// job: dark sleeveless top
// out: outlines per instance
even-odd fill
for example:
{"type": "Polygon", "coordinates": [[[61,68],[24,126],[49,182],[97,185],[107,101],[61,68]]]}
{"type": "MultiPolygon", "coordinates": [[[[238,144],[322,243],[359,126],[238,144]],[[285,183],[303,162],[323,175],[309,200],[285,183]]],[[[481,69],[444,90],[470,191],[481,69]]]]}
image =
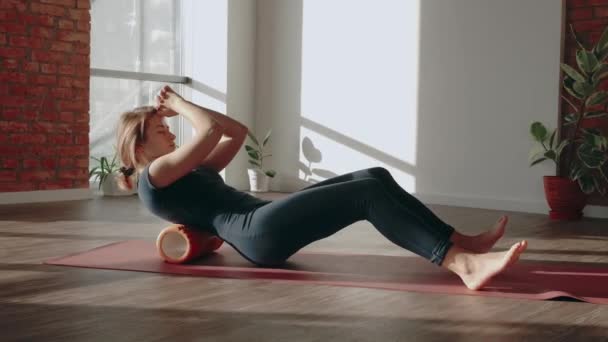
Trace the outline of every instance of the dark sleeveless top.
{"type": "Polygon", "coordinates": [[[202,229],[209,230],[214,216],[220,213],[229,212],[245,212],[272,202],[260,199],[227,185],[218,172],[208,167],[200,166],[168,186],[162,188],[158,188],[151,184],[149,178],[149,163],[140,174],[138,185],[138,197],[145,206],[149,210],[155,215],[169,222],[188,225],[202,229]]]}

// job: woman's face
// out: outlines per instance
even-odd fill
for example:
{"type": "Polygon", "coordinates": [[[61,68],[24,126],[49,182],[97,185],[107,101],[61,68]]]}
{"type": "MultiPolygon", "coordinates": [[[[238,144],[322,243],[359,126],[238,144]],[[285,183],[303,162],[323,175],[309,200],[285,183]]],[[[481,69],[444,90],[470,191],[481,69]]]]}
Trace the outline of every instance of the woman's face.
{"type": "Polygon", "coordinates": [[[168,125],[165,122],[164,117],[157,115],[153,115],[148,121],[145,134],[146,134],[146,142],[142,144],[143,152],[147,159],[151,161],[163,155],[170,153],[176,149],[175,140],[176,136],[170,132],[168,125]]]}

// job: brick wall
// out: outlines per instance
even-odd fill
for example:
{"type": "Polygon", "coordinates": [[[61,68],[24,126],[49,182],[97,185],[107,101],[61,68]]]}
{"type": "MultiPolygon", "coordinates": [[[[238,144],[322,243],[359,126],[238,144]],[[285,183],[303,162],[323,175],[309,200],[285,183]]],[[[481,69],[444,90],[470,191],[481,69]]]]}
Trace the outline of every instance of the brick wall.
{"type": "Polygon", "coordinates": [[[88,188],[89,142],[89,132],[90,0],[0,0],[0,192],[88,188]]]}

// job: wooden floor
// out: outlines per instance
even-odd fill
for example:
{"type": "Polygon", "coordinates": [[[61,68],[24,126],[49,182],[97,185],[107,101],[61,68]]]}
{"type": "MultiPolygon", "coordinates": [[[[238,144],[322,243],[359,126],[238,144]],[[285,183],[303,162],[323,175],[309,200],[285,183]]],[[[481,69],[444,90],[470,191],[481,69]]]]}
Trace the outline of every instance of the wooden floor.
{"type": "MultiPolygon", "coordinates": [[[[138,202],[136,196],[46,204],[0,205],[0,341],[249,341],[596,341],[608,341],[608,306],[566,301],[535,301],[467,296],[430,294],[325,286],[292,285],[267,281],[230,280],[42,265],[44,259],[85,250],[120,240],[140,238],[153,240],[166,223],[152,216],[138,202]]],[[[511,219],[507,235],[496,247],[501,250],[522,237],[529,240],[529,250],[523,258],[535,259],[581,261],[608,264],[608,220],[588,219],[578,222],[557,223],[549,221],[546,215],[508,213],[511,219]]],[[[308,250],[328,250],[397,255],[410,254],[387,242],[368,222],[361,221],[327,239],[308,246],[308,250]]],[[[439,216],[460,230],[472,233],[488,228],[504,212],[442,206],[431,206],[439,216]]]]}

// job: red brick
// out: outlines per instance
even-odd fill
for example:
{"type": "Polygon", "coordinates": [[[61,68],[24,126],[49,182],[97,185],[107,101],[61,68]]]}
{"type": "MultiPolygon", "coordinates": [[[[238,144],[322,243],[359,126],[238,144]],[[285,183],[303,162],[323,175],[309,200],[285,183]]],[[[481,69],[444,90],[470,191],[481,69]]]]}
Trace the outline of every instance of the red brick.
{"type": "Polygon", "coordinates": [[[25,61],[23,64],[23,70],[27,72],[38,72],[39,70],[39,64],[35,62],[29,62],[25,61]]]}
{"type": "Polygon", "coordinates": [[[70,63],[76,65],[84,66],[85,64],[88,68],[90,60],[91,59],[87,56],[74,55],[70,56],[70,63]]]}
{"type": "Polygon", "coordinates": [[[0,33],[0,45],[5,45],[7,40],[6,39],[6,35],[4,33],[0,33]]]}
{"type": "Polygon", "coordinates": [[[19,16],[20,22],[22,22],[28,24],[28,26],[41,26],[54,27],[55,19],[54,17],[47,15],[36,15],[26,14],[22,14],[19,16]]]}
{"type": "Polygon", "coordinates": [[[23,171],[19,173],[19,180],[22,181],[39,181],[48,180],[54,177],[55,173],[54,171],[23,171]]]}
{"type": "Polygon", "coordinates": [[[4,182],[9,181],[16,181],[17,179],[17,172],[14,170],[0,170],[0,181],[4,182]]]}
{"type": "Polygon", "coordinates": [[[40,190],[51,190],[66,189],[70,189],[75,187],[74,185],[74,181],[70,180],[54,180],[52,181],[48,181],[40,182],[39,187],[40,190]]]}
{"type": "MultiPolygon", "coordinates": [[[[0,112],[1,116],[0,117],[3,120],[16,120],[21,114],[22,113],[20,108],[6,108],[0,112]]],[[[1,136],[5,137],[6,135],[2,134],[4,135],[0,135],[1,136]]]]}
{"type": "Polygon", "coordinates": [[[88,146],[89,144],[89,135],[87,134],[83,134],[85,135],[76,135],[74,141],[75,144],[78,145],[84,145],[88,146]]]}
{"type": "Polygon", "coordinates": [[[69,157],[83,156],[87,155],[89,151],[89,147],[87,146],[68,146],[66,147],[61,146],[57,147],[57,153],[58,153],[63,156],[71,156],[69,157]]]}
{"type": "Polygon", "coordinates": [[[69,145],[73,143],[71,135],[50,135],[48,138],[48,143],[55,145],[69,145]]]}
{"type": "Polygon", "coordinates": [[[15,95],[26,96],[28,87],[25,85],[11,85],[10,87],[9,94],[11,95],[15,95]]]}
{"type": "Polygon", "coordinates": [[[9,45],[19,47],[28,47],[35,48],[39,49],[43,47],[43,41],[41,38],[20,36],[12,36],[9,41],[9,45]]]}
{"type": "Polygon", "coordinates": [[[55,84],[57,81],[57,77],[53,75],[34,74],[29,77],[31,83],[39,85],[48,85],[55,84]]]}
{"type": "Polygon", "coordinates": [[[80,33],[71,31],[63,30],[58,30],[57,33],[57,39],[61,41],[66,41],[73,42],[78,41],[84,43],[90,43],[90,35],[85,33],[80,33]]]}
{"type": "Polygon", "coordinates": [[[30,182],[26,183],[22,182],[16,183],[10,183],[0,182],[0,192],[17,192],[32,191],[36,189],[36,185],[35,184],[30,182]]]}
{"type": "Polygon", "coordinates": [[[45,145],[25,145],[23,148],[23,153],[38,157],[42,156],[43,157],[53,157],[57,155],[57,148],[53,146],[45,145]]]}
{"type": "Polygon", "coordinates": [[[88,123],[90,120],[90,116],[87,110],[83,112],[79,113],[75,116],[75,122],[78,123],[88,123]]]}
{"type": "Polygon", "coordinates": [[[17,145],[22,144],[42,144],[46,143],[47,140],[47,136],[42,134],[31,134],[27,133],[29,134],[14,134],[10,136],[10,140],[13,144],[17,145]]]}
{"type": "Polygon", "coordinates": [[[72,65],[60,65],[59,68],[59,74],[70,75],[74,74],[74,66],[72,65]]]}
{"type": "Polygon", "coordinates": [[[77,179],[81,180],[84,179],[88,179],[88,171],[87,169],[79,168],[81,169],[61,170],[58,173],[58,178],[61,179],[77,179]]]}
{"type": "Polygon", "coordinates": [[[5,159],[2,163],[2,167],[6,169],[15,169],[19,167],[19,163],[20,164],[18,159],[5,159]]]}
{"type": "Polygon", "coordinates": [[[54,34],[54,30],[46,28],[38,27],[32,27],[31,30],[31,36],[46,38],[51,38],[54,34]]]}
{"type": "Polygon", "coordinates": [[[12,157],[22,156],[25,151],[26,150],[22,147],[24,146],[4,145],[0,145],[0,155],[5,156],[14,156],[12,157]]]}
{"type": "Polygon", "coordinates": [[[23,57],[26,55],[26,51],[22,48],[2,47],[0,49],[0,57],[11,58],[16,58],[23,57]]]}
{"type": "Polygon", "coordinates": [[[601,19],[592,19],[594,20],[590,20],[578,21],[573,23],[573,26],[576,32],[580,32],[601,31],[608,22],[608,21],[601,19]]]}
{"type": "Polygon", "coordinates": [[[42,120],[48,121],[52,121],[53,122],[57,120],[59,116],[59,114],[53,111],[44,111],[39,114],[39,118],[42,120]]]}
{"type": "Polygon", "coordinates": [[[59,167],[63,168],[76,166],[75,165],[74,159],[68,158],[63,158],[59,159],[59,167]]]}
{"type": "Polygon", "coordinates": [[[16,21],[18,17],[17,15],[17,11],[13,10],[4,10],[0,11],[0,20],[5,22],[12,21],[16,21]]]}
{"type": "Polygon", "coordinates": [[[17,96],[11,95],[13,96],[4,96],[0,97],[0,103],[1,103],[6,107],[21,107],[25,105],[28,102],[25,97],[21,96],[17,96]]]}
{"type": "Polygon", "coordinates": [[[593,10],[594,16],[597,18],[601,18],[608,17],[608,7],[594,7],[593,10]]]}
{"type": "Polygon", "coordinates": [[[59,101],[59,106],[61,110],[68,111],[88,111],[89,109],[89,101],[81,101],[74,100],[72,101],[59,101]]]}
{"type": "Polygon", "coordinates": [[[32,53],[32,59],[33,61],[44,62],[48,62],[65,63],[67,58],[67,54],[60,52],[51,52],[40,50],[32,50],[31,55],[32,53]]]}
{"type": "Polygon", "coordinates": [[[572,21],[577,20],[591,19],[593,16],[594,12],[592,8],[575,8],[577,9],[572,9],[567,12],[567,16],[568,20],[572,21]]]}
{"type": "Polygon", "coordinates": [[[76,1],[74,0],[40,0],[40,2],[48,4],[58,5],[66,7],[75,7],[76,3],[76,1]]]}
{"type": "Polygon", "coordinates": [[[3,82],[18,83],[25,84],[27,81],[26,74],[17,72],[0,72],[0,81],[3,82]]]}
{"type": "Polygon", "coordinates": [[[74,49],[73,51],[78,54],[85,55],[90,55],[90,45],[85,43],[75,42],[71,44],[73,44],[74,49]]]}
{"type": "Polygon", "coordinates": [[[66,30],[73,30],[75,26],[74,23],[74,21],[70,20],[60,19],[58,23],[58,25],[59,29],[66,30]]]}
{"type": "Polygon", "coordinates": [[[71,112],[61,112],[59,118],[60,121],[65,122],[73,122],[74,120],[74,114],[71,112]]]}
{"type": "Polygon", "coordinates": [[[7,32],[19,34],[27,34],[27,29],[25,25],[24,24],[14,23],[4,22],[0,22],[0,32],[7,32]]]}
{"type": "Polygon", "coordinates": [[[0,1],[0,9],[13,9],[18,11],[21,12],[25,11],[27,8],[25,1],[19,0],[4,0],[0,1]]]}
{"type": "Polygon", "coordinates": [[[4,59],[4,61],[2,63],[2,68],[6,70],[15,70],[19,69],[19,61],[15,59],[4,59]]]}
{"type": "Polygon", "coordinates": [[[78,0],[77,3],[77,7],[83,9],[90,9],[90,0],[78,0]]]}
{"type": "Polygon", "coordinates": [[[90,22],[91,18],[89,9],[70,9],[69,11],[69,15],[71,19],[82,21],[90,22]]]}
{"type": "Polygon", "coordinates": [[[54,131],[54,124],[50,123],[42,122],[33,122],[32,124],[31,131],[37,133],[49,133],[54,131]]]}
{"type": "Polygon", "coordinates": [[[30,10],[35,13],[46,14],[54,16],[62,17],[65,16],[66,12],[66,8],[59,6],[50,5],[44,4],[31,3],[30,10]]]}
{"type": "Polygon", "coordinates": [[[89,85],[89,79],[87,78],[78,78],[80,79],[69,77],[59,77],[58,84],[58,86],[63,87],[71,87],[84,89],[88,89],[89,85]]]}
{"type": "Polygon", "coordinates": [[[73,166],[80,167],[88,168],[90,164],[89,159],[81,158],[80,159],[76,159],[73,166]]]}
{"type": "Polygon", "coordinates": [[[600,5],[608,5],[608,0],[587,0],[589,5],[595,6],[600,5]]]}
{"type": "Polygon", "coordinates": [[[0,131],[10,133],[26,132],[27,130],[28,125],[26,122],[8,121],[0,121],[0,131]]]}
{"type": "Polygon", "coordinates": [[[91,28],[90,23],[89,21],[83,21],[80,20],[76,21],[76,27],[78,31],[86,32],[90,32],[91,28]]]}
{"type": "Polygon", "coordinates": [[[41,70],[42,73],[51,74],[53,74],[57,72],[57,66],[54,64],[46,64],[42,63],[44,64],[40,64],[41,70]]]}
{"type": "Polygon", "coordinates": [[[40,160],[38,159],[24,159],[23,162],[23,168],[26,169],[39,168],[40,166],[40,160]]]}
{"type": "Polygon", "coordinates": [[[8,85],[5,83],[1,83],[0,81],[0,95],[4,95],[8,94],[8,85]]]}
{"type": "Polygon", "coordinates": [[[46,158],[41,161],[42,166],[46,169],[52,169],[56,168],[57,162],[57,160],[56,159],[46,158]]]}
{"type": "Polygon", "coordinates": [[[49,90],[47,87],[41,86],[28,86],[27,91],[27,95],[44,96],[47,94],[48,94],[49,90]]]}
{"type": "Polygon", "coordinates": [[[62,99],[69,99],[73,97],[73,93],[74,93],[71,88],[59,88],[55,87],[51,89],[51,93],[55,98],[62,99]]]}

